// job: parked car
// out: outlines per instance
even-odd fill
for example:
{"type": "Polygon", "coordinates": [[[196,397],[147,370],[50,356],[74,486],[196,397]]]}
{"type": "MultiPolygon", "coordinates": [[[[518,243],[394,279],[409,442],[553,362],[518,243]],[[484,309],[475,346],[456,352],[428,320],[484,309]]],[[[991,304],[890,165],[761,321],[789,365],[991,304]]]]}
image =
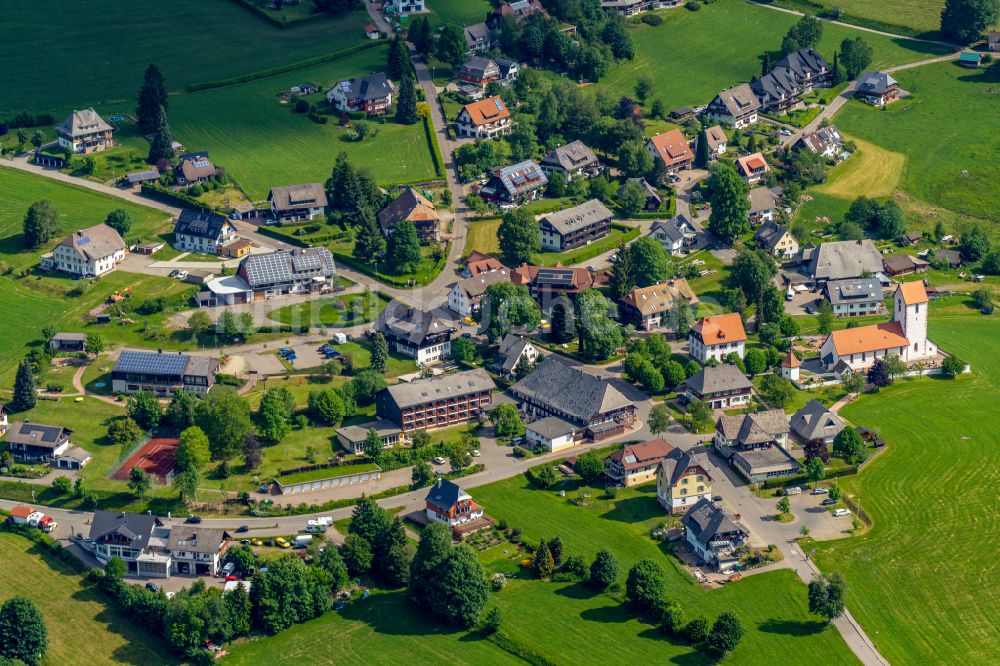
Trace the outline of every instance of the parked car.
{"type": "Polygon", "coordinates": [[[780,134],[783,136],[791,136],[792,134],[793,133],[789,130],[784,128],[780,130],[780,134]]]}
{"type": "Polygon", "coordinates": [[[852,513],[848,509],[844,508],[839,508],[841,509],[837,509],[832,513],[836,517],[844,517],[849,515],[852,513]]]}
{"type": "Polygon", "coordinates": [[[236,566],[234,562],[227,562],[223,567],[221,574],[223,576],[227,576],[232,575],[235,571],[236,566]]]}
{"type": "Polygon", "coordinates": [[[463,339],[471,339],[472,337],[472,333],[468,332],[464,332],[466,333],[462,333],[460,337],[463,339]]]}
{"type": "Polygon", "coordinates": [[[830,498],[824,498],[820,503],[820,505],[824,507],[831,506],[837,504],[837,500],[830,498]]]}
{"type": "Polygon", "coordinates": [[[785,490],[785,495],[796,495],[801,494],[802,490],[801,487],[796,486],[794,487],[790,487],[785,490]]]}
{"type": "Polygon", "coordinates": [[[199,524],[202,522],[202,518],[194,515],[189,515],[185,521],[186,524],[199,524]]]}
{"type": "Polygon", "coordinates": [[[296,360],[297,358],[297,354],[293,351],[285,356],[285,359],[290,362],[296,360]]]}
{"type": "Polygon", "coordinates": [[[264,545],[264,542],[260,539],[251,539],[250,542],[252,546],[256,546],[259,547],[264,545]]]}
{"type": "Polygon", "coordinates": [[[189,276],[188,271],[184,270],[180,270],[175,277],[179,280],[184,280],[189,276]]]}
{"type": "Polygon", "coordinates": [[[597,267],[593,265],[588,265],[587,268],[587,270],[591,272],[595,272],[597,271],[597,267]]]}
{"type": "Polygon", "coordinates": [[[276,544],[275,540],[271,539],[269,539],[265,541],[264,540],[263,545],[269,547],[274,547],[276,544]]]}
{"type": "Polygon", "coordinates": [[[720,495],[716,495],[712,498],[714,502],[719,502],[723,501],[723,497],[720,495]]]}
{"type": "Polygon", "coordinates": [[[480,450],[476,449],[475,449],[471,451],[471,456],[474,457],[479,457],[482,455],[481,454],[480,450]]]}
{"type": "Polygon", "coordinates": [[[812,495],[817,495],[826,494],[830,493],[828,489],[823,487],[815,487],[811,492],[812,495]]]}
{"type": "Polygon", "coordinates": [[[236,530],[237,533],[245,533],[249,531],[249,526],[247,525],[241,525],[243,526],[239,526],[236,530]]]}
{"type": "Polygon", "coordinates": [[[168,275],[168,277],[173,278],[177,277],[180,271],[176,269],[171,271],[168,275]]]}
{"type": "Polygon", "coordinates": [[[278,537],[275,541],[275,544],[280,548],[286,549],[291,547],[290,543],[282,537],[278,537]]]}
{"type": "Polygon", "coordinates": [[[281,348],[278,350],[278,354],[282,356],[286,356],[289,354],[293,353],[291,349],[289,348],[281,348]]]}
{"type": "Polygon", "coordinates": [[[159,593],[159,587],[155,584],[151,582],[147,582],[145,586],[145,588],[155,593],[159,593]]]}
{"type": "Polygon", "coordinates": [[[443,457],[439,456],[434,458],[433,461],[434,464],[441,465],[446,463],[446,459],[443,457]]]}

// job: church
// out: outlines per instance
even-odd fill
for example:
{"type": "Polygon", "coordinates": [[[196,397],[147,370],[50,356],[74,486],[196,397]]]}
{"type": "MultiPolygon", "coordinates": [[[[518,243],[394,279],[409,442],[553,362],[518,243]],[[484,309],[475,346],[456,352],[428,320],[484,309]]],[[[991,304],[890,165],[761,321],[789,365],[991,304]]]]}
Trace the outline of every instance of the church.
{"type": "Polygon", "coordinates": [[[834,331],[828,335],[821,348],[820,360],[827,371],[834,370],[841,361],[853,370],[867,369],[878,358],[882,358],[890,354],[896,354],[906,363],[929,360],[934,358],[938,352],[937,346],[927,338],[928,297],[923,282],[916,281],[900,284],[893,297],[893,318],[891,322],[834,331]]]}

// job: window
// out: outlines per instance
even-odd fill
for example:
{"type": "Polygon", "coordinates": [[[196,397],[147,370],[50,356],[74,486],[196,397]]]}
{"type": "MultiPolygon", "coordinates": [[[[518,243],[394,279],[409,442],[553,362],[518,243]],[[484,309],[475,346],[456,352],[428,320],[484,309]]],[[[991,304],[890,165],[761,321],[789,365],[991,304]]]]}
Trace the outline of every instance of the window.
{"type": "Polygon", "coordinates": [[[681,489],[680,493],[682,496],[687,494],[687,489],[681,489]]]}
{"type": "Polygon", "coordinates": [[[683,478],[681,482],[683,485],[687,485],[688,481],[688,478],[683,478]]]}

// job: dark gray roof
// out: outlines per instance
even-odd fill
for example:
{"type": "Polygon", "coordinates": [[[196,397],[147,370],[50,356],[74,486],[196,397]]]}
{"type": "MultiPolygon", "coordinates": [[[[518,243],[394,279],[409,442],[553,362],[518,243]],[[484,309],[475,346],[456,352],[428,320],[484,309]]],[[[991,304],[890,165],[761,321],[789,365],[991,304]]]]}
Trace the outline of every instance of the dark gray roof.
{"type": "Polygon", "coordinates": [[[159,522],[156,517],[146,514],[123,513],[98,510],[94,512],[89,535],[91,539],[98,542],[112,534],[119,534],[128,540],[132,548],[143,550],[147,546],[153,530],[159,522]]]}
{"type": "Polygon", "coordinates": [[[381,72],[362,77],[356,77],[338,82],[336,86],[340,88],[346,98],[350,100],[371,101],[384,98],[393,92],[392,86],[385,73],[381,72]]]}
{"type": "Polygon", "coordinates": [[[477,46],[480,42],[489,41],[491,34],[489,29],[485,22],[465,26],[465,34],[467,46],[471,48],[477,46]]]}
{"type": "Polygon", "coordinates": [[[774,441],[778,436],[789,432],[789,422],[783,410],[777,409],[739,415],[724,415],[717,420],[716,429],[724,439],[732,441],[739,446],[747,446],[767,443],[774,441]]]}
{"type": "Polygon", "coordinates": [[[227,218],[213,213],[184,209],[180,214],[174,228],[175,234],[182,234],[215,240],[222,236],[224,227],[231,226],[227,218]]]}
{"type": "Polygon", "coordinates": [[[657,190],[649,184],[643,176],[638,178],[630,178],[617,189],[617,196],[621,197],[623,195],[625,187],[628,182],[634,181],[638,182],[643,189],[646,199],[653,198],[658,202],[662,200],[657,190]]]}
{"type": "Polygon", "coordinates": [[[319,183],[302,184],[271,188],[268,199],[273,203],[276,211],[291,210],[302,208],[314,208],[327,206],[328,202],[323,184],[319,183]]]}
{"type": "Polygon", "coordinates": [[[489,58],[477,55],[473,55],[462,65],[461,70],[467,73],[479,76],[485,75],[486,71],[492,67],[497,67],[496,62],[489,58]]]}
{"type": "Polygon", "coordinates": [[[866,272],[874,274],[883,269],[882,256],[870,238],[857,241],[844,241],[824,242],[814,251],[809,267],[809,272],[815,279],[835,280],[861,276],[866,272]]]}
{"type": "Polygon", "coordinates": [[[171,527],[168,543],[168,547],[171,551],[175,550],[210,554],[218,553],[222,545],[231,538],[229,533],[223,528],[207,528],[183,524],[171,527]]]}
{"type": "Polygon", "coordinates": [[[466,292],[470,296],[480,296],[485,293],[486,289],[493,284],[510,281],[510,275],[508,270],[505,268],[500,270],[486,272],[461,280],[455,285],[466,292]]]}
{"type": "Polygon", "coordinates": [[[280,250],[269,254],[251,254],[243,260],[240,270],[244,274],[244,278],[251,287],[273,284],[280,284],[317,277],[332,278],[335,273],[333,256],[325,246],[284,251],[280,250]]]}
{"type": "Polygon", "coordinates": [[[551,356],[539,364],[535,370],[511,387],[511,392],[517,396],[529,397],[583,424],[597,416],[634,404],[607,380],[600,378],[568,365],[551,356]]]}
{"type": "Polygon", "coordinates": [[[879,301],[883,299],[881,282],[876,278],[859,278],[831,281],[826,284],[826,295],[832,305],[851,303],[879,301]]]}
{"type": "Polygon", "coordinates": [[[800,82],[810,78],[824,74],[828,69],[828,64],[818,52],[811,48],[805,48],[787,55],[775,64],[775,69],[780,68],[789,70],[795,77],[800,82]]]}
{"type": "Polygon", "coordinates": [[[695,537],[699,543],[706,544],[718,535],[740,532],[749,537],[747,530],[737,524],[721,509],[707,499],[703,499],[688,510],[682,519],[682,523],[695,537]]]}
{"type": "Polygon", "coordinates": [[[51,340],[60,341],[85,342],[86,338],[86,334],[82,333],[60,332],[52,336],[51,340]]]}
{"type": "Polygon", "coordinates": [[[700,395],[706,395],[724,391],[751,389],[753,385],[740,370],[734,365],[728,363],[715,366],[707,366],[691,377],[685,380],[685,386],[700,395]]]}
{"type": "Polygon", "coordinates": [[[548,179],[537,163],[532,160],[527,160],[516,164],[503,167],[498,169],[495,177],[510,196],[515,197],[521,194],[543,187],[548,183],[548,179]]]}
{"type": "Polygon", "coordinates": [[[752,474],[762,474],[771,471],[778,471],[790,474],[795,473],[800,467],[800,463],[780,446],[774,445],[765,447],[735,452],[733,458],[743,460],[752,474]]]}
{"type": "Polygon", "coordinates": [[[776,67],[771,72],[750,83],[751,88],[757,96],[762,106],[766,107],[799,94],[801,90],[792,71],[783,67],[776,67]]]}
{"type": "Polygon", "coordinates": [[[713,101],[709,106],[717,106],[721,105],[727,111],[730,116],[737,117],[760,109],[760,103],[749,84],[744,83],[721,92],[713,101]]]}
{"type": "Polygon", "coordinates": [[[527,339],[508,333],[503,339],[500,346],[499,351],[503,359],[501,365],[502,370],[506,373],[512,372],[516,367],[523,353],[532,344],[527,339]]]}
{"type": "Polygon", "coordinates": [[[82,257],[94,260],[103,259],[125,249],[125,244],[119,233],[114,228],[102,223],[83,230],[79,230],[67,237],[61,242],[60,246],[72,248],[82,257]]]}
{"type": "Polygon", "coordinates": [[[439,478],[428,492],[425,498],[426,502],[445,510],[449,509],[461,499],[470,498],[470,496],[459,486],[450,480],[439,478]]]}
{"type": "Polygon", "coordinates": [[[70,436],[71,431],[61,426],[55,426],[23,421],[12,423],[8,430],[6,440],[9,443],[25,444],[38,447],[55,448],[62,444],[70,436]]]}
{"type": "Polygon", "coordinates": [[[542,219],[562,236],[594,224],[613,219],[613,214],[600,200],[592,199],[579,205],[545,215],[542,219]]]}
{"type": "Polygon", "coordinates": [[[541,163],[546,166],[559,167],[567,171],[571,171],[599,164],[599,160],[593,150],[580,140],[576,140],[567,144],[554,149],[548,153],[541,163]]]}
{"type": "Polygon", "coordinates": [[[819,129],[812,133],[803,135],[800,140],[802,144],[811,150],[818,153],[822,153],[832,148],[843,145],[843,139],[838,127],[831,125],[819,129]]]}
{"type": "Polygon", "coordinates": [[[569,434],[579,429],[577,426],[556,416],[549,416],[526,425],[526,428],[549,440],[569,434]]]}
{"type": "Polygon", "coordinates": [[[422,311],[398,301],[391,301],[376,319],[375,329],[392,335],[397,338],[402,338],[415,345],[420,346],[427,337],[456,331],[455,327],[434,315],[432,311],[422,311]]]}
{"type": "Polygon", "coordinates": [[[709,466],[707,456],[702,453],[695,453],[689,450],[685,452],[678,448],[675,448],[661,461],[661,465],[669,482],[670,486],[674,486],[683,477],[687,470],[693,467],[700,467],[703,471],[705,476],[711,481],[711,477],[708,472],[709,466]]]}
{"type": "Polygon", "coordinates": [[[370,429],[375,429],[380,436],[389,436],[402,433],[400,427],[393,422],[385,419],[378,419],[378,420],[357,425],[345,426],[338,428],[337,433],[353,443],[366,441],[367,434],[370,429]]]}
{"type": "Polygon", "coordinates": [[[383,390],[388,392],[398,407],[404,408],[444,399],[486,391],[493,391],[497,387],[490,376],[481,367],[453,374],[446,374],[393,385],[383,390]]]}
{"type": "Polygon", "coordinates": [[[661,232],[667,236],[669,240],[676,243],[683,240],[684,232],[681,227],[689,227],[687,218],[682,215],[666,220],[658,220],[654,222],[650,229],[650,233],[661,232]]]}
{"type": "Polygon", "coordinates": [[[791,417],[790,425],[793,432],[806,441],[834,436],[846,426],[843,420],[816,400],[812,400],[807,403],[791,417]]]}

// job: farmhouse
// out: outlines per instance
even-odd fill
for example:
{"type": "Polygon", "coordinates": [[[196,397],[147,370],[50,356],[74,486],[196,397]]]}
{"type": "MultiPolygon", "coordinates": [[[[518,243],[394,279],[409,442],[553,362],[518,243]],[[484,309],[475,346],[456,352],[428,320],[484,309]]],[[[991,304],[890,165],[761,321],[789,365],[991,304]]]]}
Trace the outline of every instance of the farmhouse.
{"type": "Polygon", "coordinates": [[[724,131],[720,125],[715,125],[706,129],[704,134],[708,147],[710,158],[715,159],[719,157],[725,153],[727,149],[728,140],[724,131]]]}
{"type": "Polygon", "coordinates": [[[685,279],[672,279],[667,282],[646,287],[633,288],[619,299],[621,322],[633,324],[637,329],[649,331],[667,325],[670,313],[682,302],[689,304],[697,304],[699,300],[685,279]]]}
{"type": "Polygon", "coordinates": [[[15,458],[24,462],[54,462],[56,458],[64,454],[72,445],[70,438],[72,431],[61,426],[46,425],[27,421],[19,421],[11,424],[7,432],[6,442],[11,453],[15,458]]]}
{"type": "Polygon", "coordinates": [[[168,546],[170,530],[156,517],[151,515],[103,511],[99,510],[94,512],[88,537],[94,546],[94,555],[102,565],[106,565],[114,556],[120,558],[125,564],[128,575],[153,578],[166,578],[170,576],[172,567],[168,546]]]}
{"type": "Polygon", "coordinates": [[[847,426],[840,417],[815,400],[811,400],[791,416],[790,423],[791,430],[802,442],[821,441],[827,444],[832,443],[836,435],[847,426]]]}
{"type": "Polygon", "coordinates": [[[258,300],[286,294],[316,293],[329,290],[335,274],[335,268],[332,255],[326,247],[298,248],[289,251],[279,250],[273,253],[249,255],[242,260],[237,271],[237,276],[246,283],[248,292],[252,292],[252,297],[258,300]]]}
{"type": "Polygon", "coordinates": [[[925,361],[936,357],[938,350],[936,345],[927,338],[927,323],[928,297],[923,282],[909,282],[899,285],[893,297],[893,318],[892,322],[835,331],[829,334],[821,347],[820,360],[828,371],[843,362],[853,370],[867,369],[877,358],[883,358],[889,354],[896,354],[905,362],[925,361]]]}
{"type": "Polygon", "coordinates": [[[174,227],[174,245],[177,249],[215,254],[219,252],[220,248],[236,238],[236,229],[227,218],[213,213],[184,209],[179,216],[174,227]]]}
{"type": "Polygon", "coordinates": [[[789,259],[797,255],[799,251],[799,246],[798,242],[788,229],[777,223],[769,220],[764,222],[760,229],[755,233],[754,238],[760,248],[767,250],[769,254],[779,259],[789,259]]]}
{"type": "Polygon", "coordinates": [[[206,528],[182,524],[171,527],[167,546],[172,562],[172,573],[199,576],[218,576],[221,571],[222,563],[230,546],[232,537],[227,531],[221,528],[206,528]]]}
{"type": "Polygon", "coordinates": [[[606,457],[604,475],[608,478],[612,485],[630,487],[654,480],[661,462],[669,456],[675,449],[672,445],[661,439],[654,439],[642,443],[626,445],[606,457]]]}
{"type": "Polygon", "coordinates": [[[643,209],[648,212],[654,212],[659,210],[662,204],[662,198],[656,188],[650,185],[643,176],[638,178],[629,178],[618,188],[617,193],[619,199],[623,196],[627,184],[631,182],[638,182],[642,189],[645,197],[645,203],[643,209]]]}
{"type": "Polygon", "coordinates": [[[828,281],[860,277],[866,274],[873,275],[883,270],[881,254],[870,239],[856,240],[821,243],[812,254],[806,270],[819,286],[828,281]]]}
{"type": "Polygon", "coordinates": [[[388,420],[399,425],[404,435],[414,430],[441,428],[478,419],[492,401],[491,392],[497,387],[485,370],[477,368],[459,373],[440,375],[407,383],[399,383],[381,390],[376,396],[376,413],[379,418],[388,420]]]}
{"type": "Polygon", "coordinates": [[[202,183],[215,177],[217,172],[216,168],[206,155],[204,156],[199,155],[195,156],[182,158],[180,162],[175,169],[175,176],[178,184],[185,185],[192,185],[202,183]]]}
{"type": "Polygon", "coordinates": [[[657,489],[657,499],[661,506],[672,515],[681,513],[702,500],[710,500],[712,496],[712,479],[708,471],[709,463],[705,454],[674,449],[661,461],[656,473],[657,489]]]}
{"type": "Polygon", "coordinates": [[[451,339],[456,329],[437,317],[431,311],[422,311],[393,300],[379,315],[375,324],[375,330],[382,332],[386,339],[391,350],[416,360],[417,364],[422,366],[435,363],[449,356],[451,352],[451,339]]]}
{"type": "Polygon", "coordinates": [[[577,267],[560,267],[548,268],[524,265],[511,271],[511,280],[515,284],[528,286],[531,296],[538,301],[544,313],[548,312],[557,299],[563,297],[573,299],[579,293],[588,289],[595,287],[595,274],[583,268],[577,267]]]}
{"type": "Polygon", "coordinates": [[[550,357],[538,364],[534,371],[510,388],[511,394],[521,402],[522,411],[530,418],[557,416],[584,429],[586,437],[594,441],[606,438],[623,432],[635,422],[636,406],[609,382],[550,357]]]}
{"type": "Polygon", "coordinates": [[[367,437],[370,430],[375,430],[380,440],[382,447],[386,449],[391,448],[400,442],[402,438],[402,431],[395,423],[382,419],[364,423],[359,425],[343,426],[338,429],[337,434],[338,441],[345,450],[354,454],[364,454],[367,437]]]}
{"type": "Polygon", "coordinates": [[[397,197],[378,213],[378,221],[383,234],[388,237],[397,223],[405,220],[412,223],[416,229],[418,238],[427,241],[434,241],[438,240],[439,216],[437,210],[431,202],[411,187],[403,190],[397,197]]]}
{"type": "Polygon", "coordinates": [[[523,360],[530,367],[534,366],[541,356],[537,348],[529,341],[523,337],[508,333],[501,341],[498,352],[499,356],[498,371],[504,378],[517,378],[519,365],[523,360]]]}
{"type": "Polygon", "coordinates": [[[532,445],[542,445],[550,452],[557,452],[576,445],[583,437],[583,430],[578,426],[559,417],[549,416],[535,421],[525,425],[526,439],[532,445]]]}
{"type": "Polygon", "coordinates": [[[781,188],[773,188],[759,187],[750,190],[749,197],[751,204],[748,214],[749,219],[752,225],[758,225],[767,222],[773,221],[774,213],[780,202],[780,196],[774,191],[781,188]]]}
{"type": "Polygon", "coordinates": [[[860,277],[843,280],[828,281],[824,287],[824,293],[831,306],[835,316],[860,316],[875,315],[882,309],[883,295],[881,283],[877,278],[864,278],[860,277]]]}
{"type": "Polygon", "coordinates": [[[274,220],[281,223],[308,220],[318,216],[322,216],[328,203],[326,192],[322,183],[310,183],[271,188],[268,195],[268,200],[274,220]]]}
{"type": "Polygon", "coordinates": [[[545,215],[539,222],[542,250],[562,252],[581,247],[606,236],[609,231],[613,214],[599,199],[592,199],[582,204],[545,215]]]}
{"type": "Polygon", "coordinates": [[[883,263],[886,273],[890,276],[894,277],[926,272],[929,267],[929,263],[922,259],[905,254],[901,254],[883,258],[883,263]]]}
{"type": "Polygon", "coordinates": [[[724,364],[717,366],[707,366],[691,377],[686,379],[683,386],[686,398],[690,400],[696,399],[706,403],[711,409],[725,409],[747,404],[750,400],[753,385],[735,365],[729,364],[724,364]]]}
{"type": "Polygon", "coordinates": [[[126,246],[122,238],[116,230],[103,223],[73,233],[56,246],[53,251],[40,257],[40,267],[47,270],[56,270],[80,277],[98,277],[113,270],[125,258],[126,246]]]}
{"type": "Polygon", "coordinates": [[[492,202],[511,204],[518,204],[539,198],[548,182],[547,178],[537,163],[532,160],[527,160],[520,163],[495,169],[491,178],[481,189],[479,193],[484,200],[492,202]]]}
{"type": "Polygon", "coordinates": [[[459,113],[456,119],[458,126],[458,136],[489,139],[510,134],[513,129],[510,112],[500,96],[495,96],[465,105],[459,113]]]}
{"type": "Polygon", "coordinates": [[[656,220],[650,228],[650,236],[661,243],[667,253],[673,255],[680,255],[685,245],[692,245],[695,241],[695,232],[687,218],[681,214],[668,220],[656,220]]]}
{"type": "Polygon", "coordinates": [[[115,393],[130,394],[140,391],[150,392],[160,396],[171,396],[175,391],[183,390],[202,395],[207,394],[213,385],[220,364],[217,360],[202,356],[190,356],[179,353],[169,353],[134,350],[122,350],[112,372],[112,389],[115,393]]]}
{"type": "Polygon", "coordinates": [[[771,171],[770,167],[761,153],[757,152],[746,156],[740,157],[736,160],[737,170],[746,182],[751,185],[756,183],[763,179],[767,173],[771,171]]]}
{"type": "Polygon", "coordinates": [[[114,128],[109,124],[92,108],[74,112],[60,125],[56,129],[59,145],[64,148],[68,148],[75,153],[89,154],[106,150],[114,145],[113,136],[114,128]]]}
{"type": "Polygon", "coordinates": [[[473,250],[464,261],[462,273],[465,277],[473,277],[488,272],[504,269],[504,265],[497,259],[491,256],[482,253],[477,250],[473,250]]]}
{"type": "Polygon", "coordinates": [[[654,135],[646,142],[646,149],[654,159],[658,159],[665,165],[667,174],[673,175],[679,171],[691,168],[694,158],[694,154],[688,141],[678,128],[663,133],[654,135]]]}
{"type": "Polygon", "coordinates": [[[721,572],[726,573],[730,572],[739,564],[741,551],[749,537],[749,532],[733,520],[720,508],[707,499],[702,499],[688,510],[681,520],[686,530],[686,540],[698,556],[721,572]]]}
{"type": "Polygon", "coordinates": [[[326,95],[327,101],[337,110],[343,112],[364,112],[370,115],[381,115],[386,113],[392,105],[393,86],[384,73],[380,72],[363,77],[356,77],[338,82],[326,95]]]}
{"type": "Polygon", "coordinates": [[[889,73],[880,71],[865,72],[859,77],[855,92],[856,97],[873,106],[884,106],[898,99],[900,95],[900,88],[898,83],[889,73]]]}
{"type": "Polygon", "coordinates": [[[800,144],[807,149],[824,157],[836,160],[843,150],[844,142],[841,134],[837,127],[833,125],[821,128],[811,133],[803,135],[800,140],[800,144]]]}
{"type": "Polygon", "coordinates": [[[489,58],[475,55],[469,58],[462,66],[459,71],[459,78],[462,82],[484,88],[491,82],[497,80],[500,75],[500,69],[496,62],[489,58]]]}
{"type": "Polygon", "coordinates": [[[737,312],[706,317],[695,324],[689,334],[690,355],[700,363],[705,364],[712,358],[722,363],[728,354],[734,353],[742,359],[744,355],[745,343],[747,338],[740,315],[737,312]]]}
{"type": "Polygon", "coordinates": [[[749,482],[756,482],[775,477],[792,475],[798,472],[802,466],[786,451],[789,429],[788,420],[783,411],[779,409],[734,416],[724,415],[717,420],[715,435],[713,439],[717,453],[728,460],[749,482]]]}
{"type": "Polygon", "coordinates": [[[493,284],[510,281],[510,276],[506,268],[463,279],[454,285],[449,293],[448,300],[449,308],[463,317],[471,317],[473,313],[479,310],[481,301],[488,287],[493,284]]]}
{"type": "Polygon", "coordinates": [[[758,119],[758,113],[760,109],[760,102],[749,84],[745,83],[723,91],[715,97],[706,108],[706,113],[710,120],[727,124],[738,129],[756,123],[758,119]]]}
{"type": "Polygon", "coordinates": [[[935,262],[940,262],[946,265],[950,268],[957,268],[962,266],[963,262],[963,258],[960,251],[956,250],[940,249],[935,249],[933,253],[932,257],[935,262]]]}
{"type": "Polygon", "coordinates": [[[556,148],[549,152],[540,163],[542,169],[550,179],[554,173],[560,173],[567,184],[575,178],[586,178],[598,174],[603,168],[594,151],[580,140],[576,140],[570,143],[556,148]]]}

